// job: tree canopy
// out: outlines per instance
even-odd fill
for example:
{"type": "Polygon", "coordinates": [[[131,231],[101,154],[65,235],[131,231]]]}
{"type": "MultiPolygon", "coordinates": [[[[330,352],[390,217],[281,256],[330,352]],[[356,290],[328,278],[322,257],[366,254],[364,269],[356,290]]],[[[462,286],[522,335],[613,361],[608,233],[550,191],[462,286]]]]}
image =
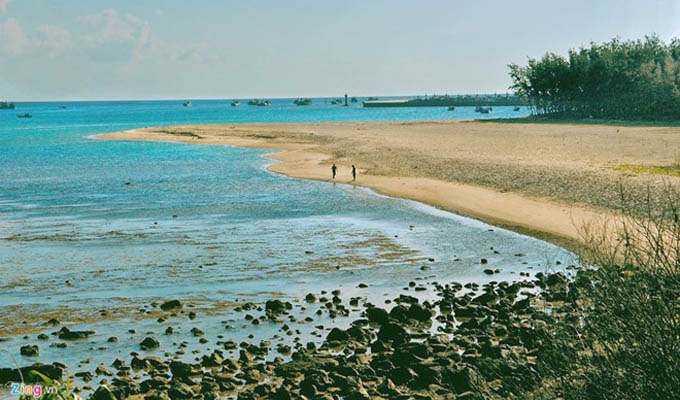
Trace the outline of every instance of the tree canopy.
{"type": "Polygon", "coordinates": [[[542,59],[529,59],[526,66],[510,64],[510,75],[513,81],[511,88],[519,96],[525,99],[535,114],[582,118],[623,119],[627,120],[636,119],[670,118],[680,116],[680,39],[673,39],[668,45],[656,36],[648,36],[643,40],[623,41],[616,39],[600,44],[594,43],[576,50],[570,50],[567,57],[548,52],[542,59]]]}

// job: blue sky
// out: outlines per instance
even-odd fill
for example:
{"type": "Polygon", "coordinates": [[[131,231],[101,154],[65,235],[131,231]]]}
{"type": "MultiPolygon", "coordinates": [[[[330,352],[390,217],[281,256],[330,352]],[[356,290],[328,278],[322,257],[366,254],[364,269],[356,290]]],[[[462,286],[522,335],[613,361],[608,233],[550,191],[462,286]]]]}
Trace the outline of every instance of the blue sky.
{"type": "Polygon", "coordinates": [[[387,95],[437,93],[476,93],[505,92],[509,85],[507,63],[524,63],[528,57],[539,57],[547,51],[565,53],[568,49],[616,37],[628,39],[655,33],[665,40],[680,35],[680,1],[577,0],[568,2],[523,0],[509,1],[403,1],[399,0],[231,1],[119,0],[114,2],[95,0],[0,0],[0,99],[27,100],[62,100],[335,96],[347,92],[353,95],[387,95]]]}

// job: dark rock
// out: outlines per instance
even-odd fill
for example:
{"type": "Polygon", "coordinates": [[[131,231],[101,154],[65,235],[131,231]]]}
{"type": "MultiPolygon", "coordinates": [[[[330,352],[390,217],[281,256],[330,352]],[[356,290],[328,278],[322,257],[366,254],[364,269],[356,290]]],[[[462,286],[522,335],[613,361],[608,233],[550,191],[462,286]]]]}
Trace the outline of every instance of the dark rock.
{"type": "Polygon", "coordinates": [[[20,350],[20,354],[23,356],[28,357],[35,357],[39,355],[39,349],[37,345],[24,345],[26,346],[21,346],[20,350]]]}
{"type": "MultiPolygon", "coordinates": [[[[268,300],[265,305],[265,310],[267,313],[274,314],[274,315],[286,312],[289,308],[287,304],[277,299],[273,299],[275,300],[268,300]]],[[[292,305],[289,307],[292,308],[292,305]]]]}
{"type": "Polygon", "coordinates": [[[413,380],[418,378],[418,376],[412,369],[404,367],[396,368],[390,372],[390,377],[396,385],[405,385],[413,380]]]}
{"type": "Polygon", "coordinates": [[[160,344],[158,340],[152,337],[146,337],[140,344],[141,349],[147,351],[153,350],[159,348],[160,344]]]}
{"type": "Polygon", "coordinates": [[[183,307],[182,303],[178,300],[170,300],[160,305],[161,310],[167,311],[179,309],[183,307]]]}
{"type": "Polygon", "coordinates": [[[402,326],[392,323],[388,323],[383,325],[382,325],[378,333],[378,337],[381,341],[390,342],[396,345],[406,343],[410,340],[410,336],[406,330],[402,326]]]}
{"type": "Polygon", "coordinates": [[[211,368],[220,366],[224,361],[224,358],[223,358],[221,353],[220,353],[216,351],[209,355],[204,355],[202,359],[202,365],[205,367],[211,368]]]}
{"type": "Polygon", "coordinates": [[[92,400],[117,400],[116,397],[109,389],[106,385],[100,385],[95,392],[91,395],[89,399],[92,400]]]}
{"type": "Polygon", "coordinates": [[[22,382],[22,376],[24,383],[35,383],[44,381],[36,374],[34,374],[30,371],[35,371],[53,380],[57,380],[62,381],[65,374],[65,367],[61,364],[57,363],[49,364],[36,363],[30,366],[23,367],[19,369],[7,368],[0,368],[0,385],[4,385],[8,382],[22,382]]]}
{"type": "Polygon", "coordinates": [[[58,331],[58,337],[63,340],[77,340],[86,338],[94,334],[94,331],[72,331],[65,327],[58,331]]]}
{"type": "Polygon", "coordinates": [[[135,370],[143,370],[148,368],[149,366],[148,362],[146,360],[138,358],[136,355],[131,361],[130,366],[135,370]]]}
{"type": "Polygon", "coordinates": [[[152,390],[163,390],[168,388],[170,382],[167,378],[160,376],[155,376],[151,378],[143,381],[142,381],[140,385],[140,390],[142,393],[146,393],[152,390]]]}
{"type": "Polygon", "coordinates": [[[83,381],[88,382],[92,380],[93,378],[93,376],[91,372],[85,371],[81,371],[83,372],[78,372],[73,375],[75,376],[82,379],[83,381]]]}
{"type": "Polygon", "coordinates": [[[390,318],[391,318],[397,321],[403,322],[407,321],[409,317],[408,314],[408,308],[401,304],[396,305],[398,306],[393,307],[389,314],[390,318]]]}
{"type": "Polygon", "coordinates": [[[168,390],[168,394],[171,399],[189,399],[193,398],[195,394],[190,386],[184,383],[177,381],[173,381],[172,387],[168,390]]]}
{"type": "Polygon", "coordinates": [[[481,376],[473,367],[466,366],[460,369],[447,368],[443,376],[443,382],[457,393],[459,394],[470,391],[475,392],[480,392],[483,384],[484,384],[484,380],[481,376]]]}
{"type": "Polygon", "coordinates": [[[181,361],[172,360],[170,364],[170,370],[174,378],[175,377],[180,377],[178,378],[188,377],[196,374],[197,373],[194,369],[192,365],[181,361]]]}
{"type": "Polygon", "coordinates": [[[377,323],[382,325],[389,321],[389,316],[388,312],[384,309],[377,307],[371,307],[366,310],[367,319],[371,322],[377,323]]]}
{"type": "Polygon", "coordinates": [[[329,333],[327,336],[326,340],[329,341],[335,341],[344,342],[348,340],[349,338],[349,334],[345,331],[338,328],[333,328],[329,333]]]}
{"type": "Polygon", "coordinates": [[[433,314],[432,310],[425,308],[422,304],[414,303],[409,307],[408,312],[408,317],[416,320],[422,322],[428,321],[432,318],[433,314]]]}
{"type": "Polygon", "coordinates": [[[99,375],[108,376],[112,376],[113,374],[112,372],[105,367],[100,365],[95,370],[95,374],[99,376],[99,375]]]}

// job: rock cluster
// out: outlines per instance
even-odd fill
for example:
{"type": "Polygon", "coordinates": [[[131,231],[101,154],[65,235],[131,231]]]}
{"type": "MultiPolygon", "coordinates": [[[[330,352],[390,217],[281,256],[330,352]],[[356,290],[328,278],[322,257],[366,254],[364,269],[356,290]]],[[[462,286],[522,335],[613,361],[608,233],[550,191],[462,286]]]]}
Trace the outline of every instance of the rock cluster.
{"type": "MultiPolygon", "coordinates": [[[[388,309],[364,302],[362,310],[356,297],[349,302],[362,313],[345,328],[330,326],[321,345],[296,341],[294,346],[263,341],[258,344],[225,340],[216,342],[225,350],[215,349],[196,358],[196,363],[134,354],[130,360],[116,359],[111,365],[116,372],[99,365],[93,373],[83,371],[77,376],[86,381],[98,380],[90,398],[102,399],[134,397],[148,399],[213,399],[232,396],[241,399],[426,399],[500,399],[527,392],[539,384],[539,375],[536,369],[536,359],[543,349],[545,329],[555,314],[568,312],[574,284],[562,274],[538,275],[536,281],[491,282],[484,285],[451,283],[443,285],[432,282],[437,293],[436,300],[422,301],[404,294],[385,303],[394,305],[388,309]],[[534,307],[537,297],[549,302],[550,314],[534,307]],[[238,350],[238,359],[225,353],[238,350]],[[278,352],[277,357],[265,357],[274,351],[278,352]]],[[[282,324],[280,331],[292,335],[295,330],[280,318],[294,320],[291,303],[270,299],[262,308],[248,302],[239,308],[248,321],[267,321],[282,324]]],[[[321,302],[321,308],[330,315],[340,316],[349,314],[338,291],[334,291],[331,297],[323,291],[320,296],[307,294],[306,302],[321,302]]],[[[144,350],[159,349],[158,339],[148,336],[139,346],[144,350]]],[[[49,376],[60,376],[55,366],[36,365],[49,376]]],[[[14,377],[15,370],[0,370],[0,382],[14,377]]],[[[59,338],[73,337],[75,332],[62,328],[59,338]]],[[[191,334],[203,338],[205,332],[195,327],[191,334]]]]}

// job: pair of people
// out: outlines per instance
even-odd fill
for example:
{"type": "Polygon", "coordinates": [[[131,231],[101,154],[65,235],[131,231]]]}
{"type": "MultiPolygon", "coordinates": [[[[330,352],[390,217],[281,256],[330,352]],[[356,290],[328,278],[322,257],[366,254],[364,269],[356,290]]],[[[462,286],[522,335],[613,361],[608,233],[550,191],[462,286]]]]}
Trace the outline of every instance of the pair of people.
{"type": "MultiPolygon", "coordinates": [[[[336,164],[334,163],[333,163],[331,168],[332,172],[332,178],[335,179],[337,172],[338,168],[336,164]]],[[[352,172],[351,170],[352,176],[352,181],[355,181],[357,173],[355,165],[352,165],[352,172]]]]}

